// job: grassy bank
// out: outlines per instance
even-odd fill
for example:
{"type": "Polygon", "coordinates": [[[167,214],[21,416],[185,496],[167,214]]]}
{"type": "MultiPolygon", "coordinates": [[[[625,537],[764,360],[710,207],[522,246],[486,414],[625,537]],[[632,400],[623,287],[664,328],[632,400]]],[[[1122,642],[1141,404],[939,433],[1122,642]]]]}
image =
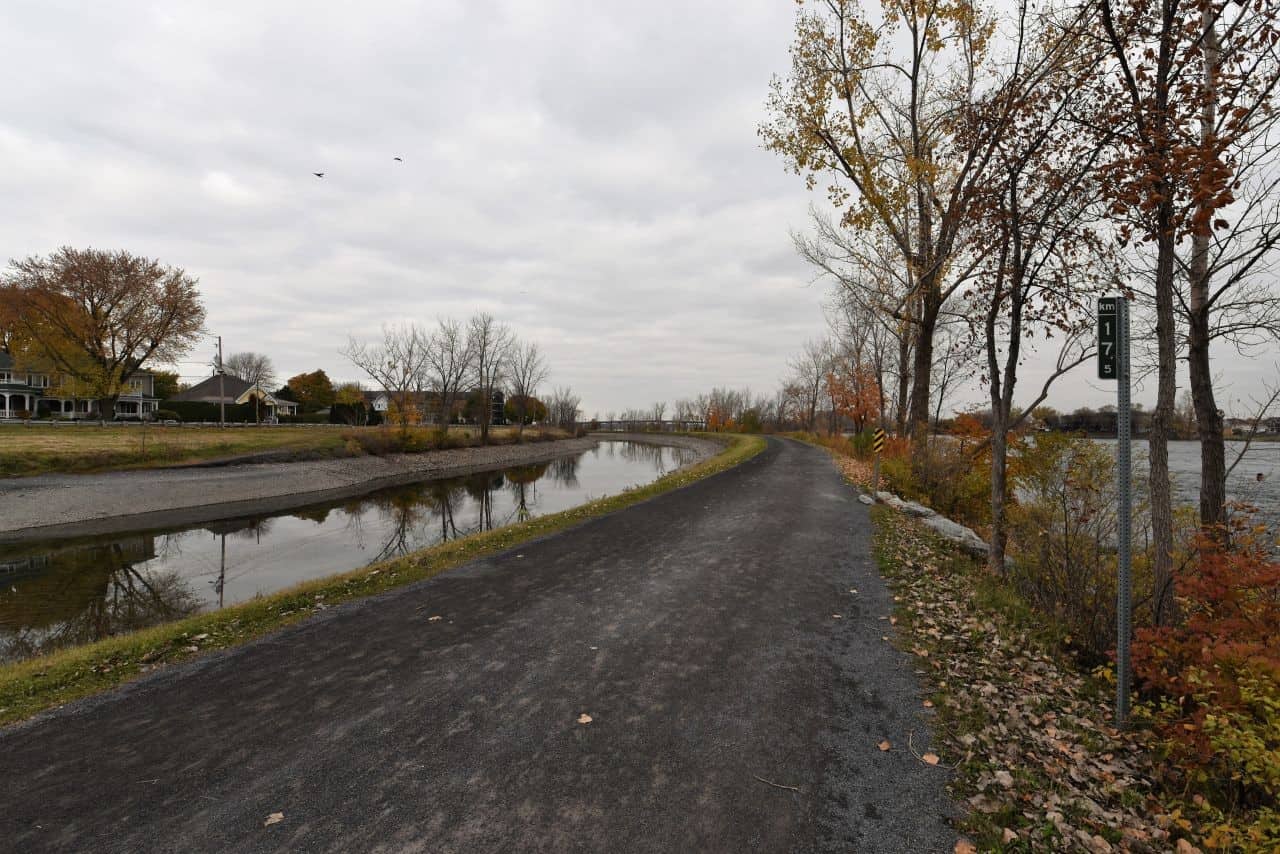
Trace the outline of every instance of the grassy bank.
{"type": "Polygon", "coordinates": [[[472,560],[491,555],[531,539],[558,532],[593,517],[619,510],[741,463],[762,451],[766,445],[761,437],[712,436],[727,443],[721,453],[690,468],[666,476],[650,484],[558,513],[442,544],[416,553],[337,576],[306,582],[294,588],[236,606],[0,668],[0,725],[12,723],[73,700],[111,689],[160,667],[187,660],[210,651],[232,647],[301,621],[326,608],[425,579],[472,560]]]}
{"type": "MultiPolygon", "coordinates": [[[[185,427],[169,425],[65,425],[7,425],[0,429],[0,478],[52,473],[82,473],[163,467],[262,455],[279,461],[334,458],[397,452],[417,452],[477,443],[475,428],[454,427],[442,438],[435,428],[419,427],[404,431],[389,427],[342,428],[326,426],[185,427]]],[[[561,431],[525,429],[522,441],[537,441],[567,435],[561,431]]],[[[490,437],[496,445],[515,440],[515,428],[495,428],[490,437]]]]}

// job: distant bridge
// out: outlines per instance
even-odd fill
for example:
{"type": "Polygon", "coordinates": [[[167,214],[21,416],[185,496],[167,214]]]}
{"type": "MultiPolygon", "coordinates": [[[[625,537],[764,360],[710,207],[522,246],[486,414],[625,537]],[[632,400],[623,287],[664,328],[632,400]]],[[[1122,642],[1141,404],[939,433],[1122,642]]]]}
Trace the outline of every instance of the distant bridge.
{"type": "Polygon", "coordinates": [[[706,422],[702,420],[614,420],[612,421],[595,421],[587,422],[586,426],[593,432],[697,432],[706,430],[706,422]]]}

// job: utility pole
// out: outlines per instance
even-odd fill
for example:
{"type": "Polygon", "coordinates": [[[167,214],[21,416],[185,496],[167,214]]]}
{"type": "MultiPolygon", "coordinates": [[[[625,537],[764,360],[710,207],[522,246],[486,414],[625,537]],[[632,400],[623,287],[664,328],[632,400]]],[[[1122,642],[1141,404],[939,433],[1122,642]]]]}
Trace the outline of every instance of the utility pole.
{"type": "Polygon", "coordinates": [[[225,428],[225,395],[222,338],[219,334],[217,337],[218,347],[217,370],[219,381],[219,395],[220,417],[219,424],[220,428],[225,428]]]}

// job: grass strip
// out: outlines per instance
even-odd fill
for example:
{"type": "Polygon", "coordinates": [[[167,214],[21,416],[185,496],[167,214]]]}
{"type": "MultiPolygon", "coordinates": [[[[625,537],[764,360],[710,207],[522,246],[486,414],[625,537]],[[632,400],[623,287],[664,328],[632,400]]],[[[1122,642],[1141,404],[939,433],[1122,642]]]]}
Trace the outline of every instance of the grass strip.
{"type": "Polygon", "coordinates": [[[0,726],[10,724],[77,699],[110,690],[158,668],[189,660],[211,651],[232,647],[300,622],[325,609],[426,579],[468,562],[500,552],[524,542],[570,528],[586,520],[622,509],[740,464],[765,449],[765,440],[758,436],[694,434],[725,443],[724,451],[694,466],[669,474],[651,483],[554,514],[454,540],[407,555],[338,575],[306,582],[289,589],[234,606],[0,667],[0,726]]]}
{"type": "MultiPolygon", "coordinates": [[[[52,473],[92,473],[159,468],[202,463],[248,462],[296,462],[403,453],[415,453],[479,446],[479,437],[471,428],[453,429],[443,434],[434,426],[417,426],[404,430],[397,427],[279,426],[250,426],[221,429],[172,426],[6,426],[0,430],[0,477],[23,477],[52,473]]],[[[490,445],[551,441],[571,436],[560,429],[529,428],[518,437],[514,428],[498,428],[491,432],[490,445]]]]}

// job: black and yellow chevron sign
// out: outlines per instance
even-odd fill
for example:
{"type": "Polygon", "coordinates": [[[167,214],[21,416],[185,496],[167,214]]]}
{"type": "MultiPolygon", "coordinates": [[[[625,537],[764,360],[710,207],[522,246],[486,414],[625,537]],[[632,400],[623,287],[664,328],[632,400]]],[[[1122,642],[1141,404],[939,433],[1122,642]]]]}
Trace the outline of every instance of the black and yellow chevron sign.
{"type": "Polygon", "coordinates": [[[873,434],[873,449],[876,454],[880,453],[884,446],[887,436],[886,431],[878,427],[873,434]]]}

